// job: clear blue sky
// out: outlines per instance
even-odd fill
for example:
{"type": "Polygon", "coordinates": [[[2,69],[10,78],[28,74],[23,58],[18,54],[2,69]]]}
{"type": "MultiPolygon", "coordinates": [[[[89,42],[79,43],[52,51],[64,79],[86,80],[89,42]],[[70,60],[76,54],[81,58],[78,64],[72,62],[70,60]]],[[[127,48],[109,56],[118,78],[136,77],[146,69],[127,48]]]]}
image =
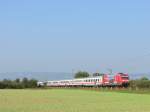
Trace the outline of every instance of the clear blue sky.
{"type": "Polygon", "coordinates": [[[106,72],[108,68],[112,68],[116,72],[150,72],[150,0],[52,0],[1,0],[0,3],[0,72],[36,71],[63,72],[68,72],[80,70],[85,70],[91,72],[106,72]]]}

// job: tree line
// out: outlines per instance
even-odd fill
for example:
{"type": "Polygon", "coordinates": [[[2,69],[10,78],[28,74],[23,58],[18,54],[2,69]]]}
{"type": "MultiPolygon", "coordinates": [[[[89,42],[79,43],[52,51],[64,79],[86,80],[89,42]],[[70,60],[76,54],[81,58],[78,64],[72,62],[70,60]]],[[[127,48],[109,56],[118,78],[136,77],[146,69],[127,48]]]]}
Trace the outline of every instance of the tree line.
{"type": "Polygon", "coordinates": [[[19,89],[32,88],[36,88],[37,86],[37,81],[38,80],[25,78],[21,79],[18,78],[14,80],[5,79],[1,81],[0,82],[0,89],[19,89]]]}

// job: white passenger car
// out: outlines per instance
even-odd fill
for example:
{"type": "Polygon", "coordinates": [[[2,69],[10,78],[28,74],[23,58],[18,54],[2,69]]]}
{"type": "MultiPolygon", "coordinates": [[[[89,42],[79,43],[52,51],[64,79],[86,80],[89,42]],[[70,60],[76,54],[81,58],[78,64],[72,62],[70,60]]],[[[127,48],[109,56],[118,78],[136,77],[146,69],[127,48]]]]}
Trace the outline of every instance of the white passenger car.
{"type": "Polygon", "coordinates": [[[60,86],[60,87],[63,86],[95,86],[93,85],[97,86],[101,86],[102,84],[102,76],[97,76],[99,77],[93,77],[83,78],[68,80],[64,80],[52,81],[48,81],[46,82],[46,86],[52,87],[51,86],[55,87],[60,86]]]}

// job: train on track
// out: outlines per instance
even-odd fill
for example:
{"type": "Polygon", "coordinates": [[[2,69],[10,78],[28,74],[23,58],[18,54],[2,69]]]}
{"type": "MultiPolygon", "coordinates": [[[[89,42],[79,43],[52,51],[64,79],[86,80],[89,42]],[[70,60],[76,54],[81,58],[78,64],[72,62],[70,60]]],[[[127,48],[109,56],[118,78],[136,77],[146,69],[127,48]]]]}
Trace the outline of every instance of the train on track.
{"type": "Polygon", "coordinates": [[[40,88],[41,86],[52,87],[114,87],[118,86],[123,87],[127,87],[129,84],[129,75],[127,74],[122,73],[118,73],[115,75],[111,75],[105,74],[101,76],[91,77],[84,78],[80,78],[69,80],[62,80],[52,81],[38,82],[37,84],[40,88]]]}

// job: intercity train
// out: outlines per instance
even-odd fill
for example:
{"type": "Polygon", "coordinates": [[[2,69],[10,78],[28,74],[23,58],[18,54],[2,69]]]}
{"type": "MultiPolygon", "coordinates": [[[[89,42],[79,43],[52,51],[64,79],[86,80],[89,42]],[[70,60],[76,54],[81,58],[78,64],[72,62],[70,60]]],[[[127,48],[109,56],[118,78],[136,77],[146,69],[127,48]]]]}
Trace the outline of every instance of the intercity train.
{"type": "Polygon", "coordinates": [[[55,87],[111,87],[120,86],[127,87],[129,84],[129,76],[128,74],[120,73],[115,74],[117,75],[113,75],[105,74],[101,76],[91,77],[84,78],[80,78],[69,80],[62,80],[52,81],[38,82],[37,84],[40,88],[40,86],[55,87]]]}

